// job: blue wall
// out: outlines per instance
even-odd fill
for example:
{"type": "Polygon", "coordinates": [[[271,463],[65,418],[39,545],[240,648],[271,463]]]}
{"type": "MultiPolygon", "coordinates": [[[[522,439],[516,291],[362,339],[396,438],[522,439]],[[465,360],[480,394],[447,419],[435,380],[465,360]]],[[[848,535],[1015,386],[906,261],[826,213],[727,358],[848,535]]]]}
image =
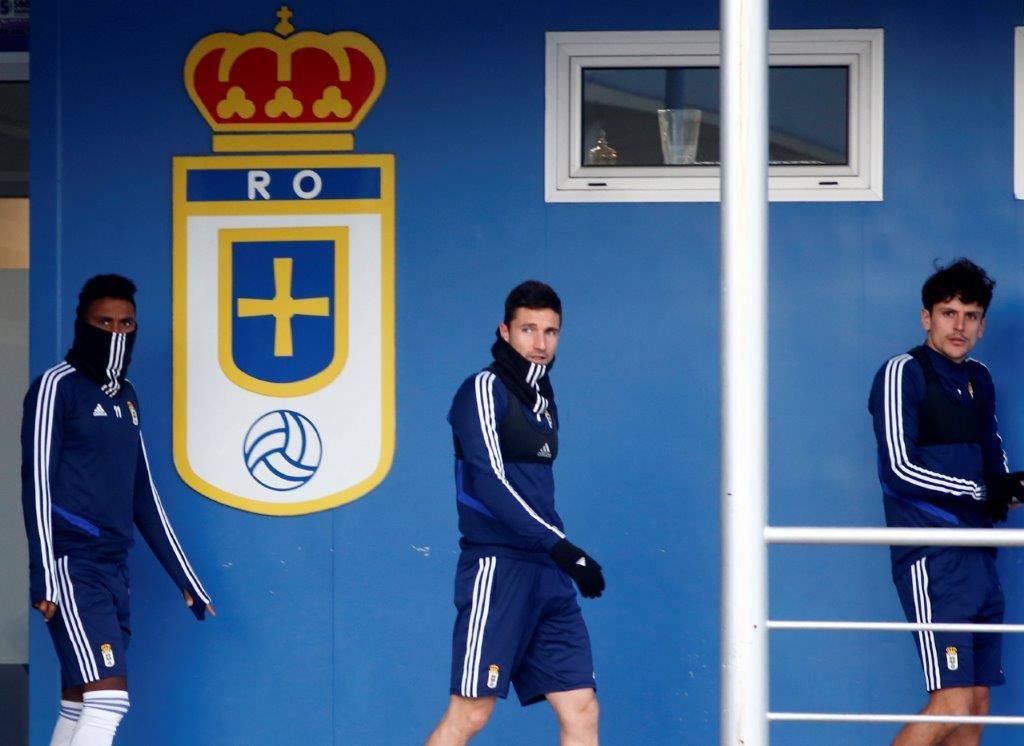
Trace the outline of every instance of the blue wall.
{"type": "MultiPolygon", "coordinates": [[[[551,281],[566,302],[565,334],[554,378],[564,419],[558,501],[572,537],[606,565],[610,591],[583,609],[593,633],[606,743],[714,743],[718,732],[719,635],[718,386],[718,206],[714,204],[544,204],[543,197],[544,31],[718,27],[717,3],[640,0],[620,7],[591,2],[292,3],[299,29],[362,31],[377,42],[389,63],[388,87],[356,135],[357,151],[397,154],[397,447],[393,470],[380,488],[348,506],[301,518],[267,518],[220,506],[184,487],[171,465],[170,157],[210,153],[210,131],[186,97],[180,71],[190,45],[209,32],[269,29],[278,3],[225,0],[217,4],[137,2],[111,14],[86,3],[49,1],[33,6],[31,368],[35,376],[68,347],[76,289],[93,272],[117,270],[138,280],[141,324],[132,377],[141,391],[155,476],[179,535],[220,610],[218,620],[196,625],[147,551],[134,552],[133,710],[123,726],[123,743],[406,744],[424,739],[446,704],[456,538],[445,412],[456,385],[486,357],[505,291],[531,275],[551,281]]],[[[885,27],[885,202],[857,204],[775,204],[771,211],[771,522],[778,524],[880,525],[882,517],[866,398],[872,374],[885,357],[919,342],[916,291],[934,259],[969,253],[1001,282],[978,357],[988,362],[999,387],[1004,438],[1013,464],[1024,464],[1024,356],[1016,344],[1024,335],[1024,204],[1011,199],[1012,26],[1024,23],[1019,2],[822,2],[779,0],[772,4],[772,27],[885,27]]],[[[772,638],[772,704],[775,709],[908,712],[923,704],[921,675],[908,635],[786,632],[772,638]]],[[[900,619],[884,549],[773,548],[771,613],[778,618],[900,619]]],[[[56,663],[42,624],[32,621],[32,743],[45,744],[57,709],[56,663]]],[[[549,709],[505,702],[478,743],[550,743],[556,726],[549,709]]],[[[891,738],[891,726],[773,726],[774,743],[858,744],[891,738]]],[[[1014,637],[1005,644],[1009,685],[995,694],[994,710],[1015,715],[1024,696],[1024,646],[1014,637]]],[[[1010,620],[1024,620],[1020,551],[1001,556],[1010,620]]],[[[1011,743],[1014,731],[993,728],[989,744],[1011,743]]]]}

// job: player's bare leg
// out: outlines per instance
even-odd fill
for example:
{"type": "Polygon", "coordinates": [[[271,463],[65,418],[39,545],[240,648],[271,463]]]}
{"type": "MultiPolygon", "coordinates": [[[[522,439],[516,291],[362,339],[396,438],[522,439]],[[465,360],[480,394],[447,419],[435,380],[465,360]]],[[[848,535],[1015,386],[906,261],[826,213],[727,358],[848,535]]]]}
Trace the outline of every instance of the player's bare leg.
{"type": "Polygon", "coordinates": [[[447,709],[440,723],[427,741],[427,746],[463,746],[485,726],[493,710],[496,698],[492,696],[471,698],[452,695],[447,709]]]}
{"type": "Polygon", "coordinates": [[[587,688],[562,692],[549,693],[545,696],[557,715],[560,727],[560,746],[597,746],[598,741],[599,704],[593,689],[587,688]]]}
{"type": "MultiPolygon", "coordinates": [[[[942,742],[943,746],[977,746],[981,740],[982,725],[962,725],[942,742]]],[[[990,698],[990,691],[988,687],[973,687],[973,706],[972,715],[982,716],[989,714],[990,698]]]]}
{"type": "MultiPolygon", "coordinates": [[[[977,744],[980,737],[980,728],[974,741],[946,741],[964,727],[954,723],[908,723],[897,735],[893,742],[893,746],[937,746],[941,744],[977,744]]],[[[974,687],[954,687],[930,692],[929,703],[920,713],[926,715],[942,715],[965,716],[974,714],[974,687]]]]}
{"type": "MultiPolygon", "coordinates": [[[[119,677],[107,677],[84,685],[80,690],[81,693],[93,691],[110,690],[116,690],[127,691],[127,677],[117,676],[119,677]]],[[[82,699],[80,693],[79,701],[82,699]]]]}

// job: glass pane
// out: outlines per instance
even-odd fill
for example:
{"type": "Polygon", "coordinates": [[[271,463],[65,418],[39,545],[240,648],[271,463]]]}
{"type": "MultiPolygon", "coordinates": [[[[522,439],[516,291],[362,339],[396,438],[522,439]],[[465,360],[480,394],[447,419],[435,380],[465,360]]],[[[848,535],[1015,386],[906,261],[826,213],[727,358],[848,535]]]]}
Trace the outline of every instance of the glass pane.
{"type": "MultiPolygon", "coordinates": [[[[582,164],[598,166],[718,166],[720,108],[718,67],[666,68],[591,68],[583,70],[582,133],[582,164]]],[[[848,101],[849,69],[845,66],[771,66],[769,73],[769,157],[772,165],[844,165],[849,162],[848,101]]]]}
{"type": "Polygon", "coordinates": [[[28,197],[29,146],[29,82],[0,82],[0,197],[28,197]]]}

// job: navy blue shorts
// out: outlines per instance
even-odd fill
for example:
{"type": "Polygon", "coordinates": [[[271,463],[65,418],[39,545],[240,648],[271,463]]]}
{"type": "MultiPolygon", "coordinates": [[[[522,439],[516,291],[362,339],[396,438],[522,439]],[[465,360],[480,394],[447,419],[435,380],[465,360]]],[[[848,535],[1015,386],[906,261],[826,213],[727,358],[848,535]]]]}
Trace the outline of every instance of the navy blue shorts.
{"type": "Polygon", "coordinates": [[[57,612],[47,625],[60,662],[62,689],[110,677],[127,676],[126,653],[130,638],[128,573],[124,563],[99,562],[66,556],[57,559],[56,566],[60,595],[57,612]]]}
{"type": "MultiPolygon", "coordinates": [[[[1004,615],[1004,599],[993,556],[985,549],[952,547],[916,561],[895,583],[907,618],[909,622],[1002,623],[1004,615]]],[[[993,633],[947,632],[920,631],[912,633],[923,665],[926,691],[952,687],[1003,685],[1005,681],[1001,660],[1002,635],[993,633]]]]}
{"type": "Polygon", "coordinates": [[[451,693],[467,697],[495,696],[505,698],[512,683],[523,706],[542,701],[548,693],[596,687],[589,635],[570,578],[553,565],[493,556],[468,556],[464,553],[459,562],[455,580],[455,604],[458,612],[454,628],[451,693]]]}

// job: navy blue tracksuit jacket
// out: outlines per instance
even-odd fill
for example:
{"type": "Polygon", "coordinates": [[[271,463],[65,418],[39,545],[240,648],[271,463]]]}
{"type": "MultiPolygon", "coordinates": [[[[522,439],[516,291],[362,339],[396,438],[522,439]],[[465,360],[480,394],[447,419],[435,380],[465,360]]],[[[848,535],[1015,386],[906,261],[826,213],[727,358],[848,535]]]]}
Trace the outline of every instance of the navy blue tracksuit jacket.
{"type": "Polygon", "coordinates": [[[140,429],[140,408],[135,390],[127,380],[116,396],[108,396],[98,385],[65,362],[51,368],[33,382],[25,398],[22,428],[22,499],[29,546],[31,600],[60,603],[54,561],[63,556],[78,557],[94,561],[123,562],[133,541],[133,522],[177,587],[188,590],[197,603],[208,604],[209,598],[179,544],[150,475],[149,464],[140,429]]]}
{"type": "MultiPolygon", "coordinates": [[[[948,443],[925,445],[919,444],[919,410],[927,390],[926,378],[920,364],[910,354],[900,354],[888,360],[876,373],[868,401],[878,448],[877,458],[878,472],[883,494],[887,525],[906,527],[993,527],[984,506],[986,478],[1008,470],[996,419],[994,386],[986,365],[970,358],[958,364],[925,347],[942,389],[953,403],[977,402],[983,409],[983,431],[980,443],[948,443]]],[[[916,559],[943,551],[943,547],[892,547],[893,576],[897,579],[916,559]]]]}

